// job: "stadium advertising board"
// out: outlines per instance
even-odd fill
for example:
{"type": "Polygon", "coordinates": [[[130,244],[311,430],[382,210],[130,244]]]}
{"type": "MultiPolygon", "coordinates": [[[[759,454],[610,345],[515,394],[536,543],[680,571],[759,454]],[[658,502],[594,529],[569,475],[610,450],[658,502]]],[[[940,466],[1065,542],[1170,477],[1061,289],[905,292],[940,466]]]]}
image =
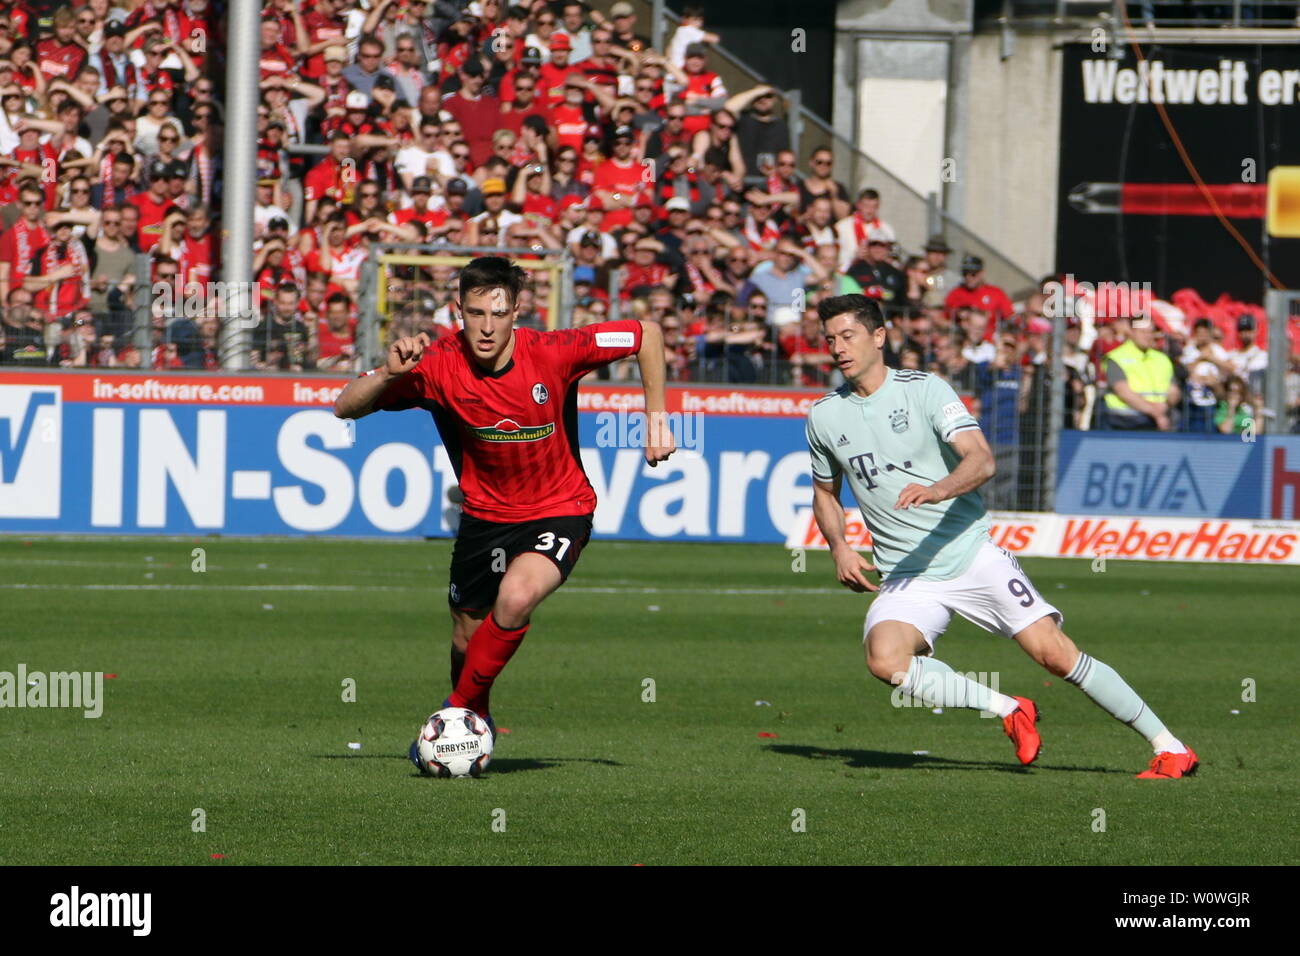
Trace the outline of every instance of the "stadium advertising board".
{"type": "Polygon", "coordinates": [[[1257,519],[1271,521],[1300,519],[1300,436],[1260,436],[1253,441],[1243,441],[1235,436],[1073,431],[1062,433],[1057,484],[1056,511],[1067,514],[1257,519]]]}
{"type": "MultiPolygon", "coordinates": [[[[449,536],[458,516],[447,492],[456,484],[453,468],[427,412],[378,413],[355,423],[337,420],[330,410],[342,379],[21,372],[0,376],[0,531],[137,534],[449,536]]],[[[811,503],[811,484],[803,420],[820,391],[750,391],[719,387],[670,387],[669,412],[676,413],[679,453],[653,470],[644,463],[635,414],[643,400],[639,386],[590,386],[578,393],[581,459],[600,500],[594,533],[626,539],[782,542],[795,526],[798,509],[811,503]]]]}
{"type": "Polygon", "coordinates": [[[1258,264],[1214,214],[1217,207],[1286,288],[1300,288],[1300,239],[1269,238],[1264,234],[1268,172],[1275,167],[1300,165],[1300,125],[1293,120],[1300,98],[1300,78],[1293,45],[1143,45],[1141,60],[1127,44],[1118,59],[1086,43],[1064,47],[1058,180],[1057,269],[1091,282],[1112,281],[1149,282],[1161,298],[1188,286],[1212,301],[1223,292],[1245,302],[1260,302],[1265,281],[1258,264]],[[1179,152],[1180,144],[1213,198],[1211,203],[1196,183],[1179,152]]]}
{"type": "MultiPolygon", "coordinates": [[[[992,540],[997,545],[1015,554],[1036,557],[1065,557],[1089,559],[1119,559],[1300,564],[1300,522],[1116,516],[1090,516],[1032,513],[990,512],[992,540]]],[[[789,548],[828,549],[809,508],[800,513],[800,528],[785,541],[789,548]]],[[[856,511],[846,511],[848,540],[862,551],[871,548],[871,537],[856,511]]]]}
{"type": "MultiPolygon", "coordinates": [[[[454,470],[428,414],[418,410],[373,415],[353,424],[335,419],[330,408],[343,379],[22,372],[0,378],[0,531],[125,534],[326,535],[440,537],[452,535],[457,519],[454,470]]],[[[1261,436],[1254,444],[1207,437],[1066,433],[1063,437],[1059,492],[1063,515],[994,514],[995,542],[1013,552],[1035,555],[1145,557],[1157,559],[1295,561],[1300,491],[1300,438],[1261,436]]],[[[580,451],[599,501],[594,534],[620,539],[783,542],[793,547],[823,547],[811,517],[811,484],[803,421],[818,392],[745,390],[714,386],[671,386],[668,393],[681,451],[653,470],[645,464],[634,423],[643,398],[638,386],[590,385],[579,391],[580,451]]],[[[871,540],[855,511],[850,513],[850,538],[865,549],[871,540]]]]}

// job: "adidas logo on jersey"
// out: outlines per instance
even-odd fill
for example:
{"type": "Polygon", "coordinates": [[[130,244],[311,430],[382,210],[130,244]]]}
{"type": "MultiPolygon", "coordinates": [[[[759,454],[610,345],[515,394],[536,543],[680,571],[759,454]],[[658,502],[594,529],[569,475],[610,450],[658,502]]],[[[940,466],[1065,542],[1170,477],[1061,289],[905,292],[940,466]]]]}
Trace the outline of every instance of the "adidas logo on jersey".
{"type": "Polygon", "coordinates": [[[844,447],[850,443],[848,438],[842,433],[839,439],[836,444],[836,447],[844,447]]]}

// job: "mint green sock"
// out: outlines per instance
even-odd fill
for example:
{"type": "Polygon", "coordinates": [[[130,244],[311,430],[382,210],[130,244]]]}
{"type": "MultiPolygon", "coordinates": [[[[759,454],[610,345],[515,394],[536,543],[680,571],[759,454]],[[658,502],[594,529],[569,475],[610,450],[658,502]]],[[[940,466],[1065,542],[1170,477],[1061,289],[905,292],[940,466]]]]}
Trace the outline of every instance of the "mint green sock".
{"type": "Polygon", "coordinates": [[[955,671],[948,664],[933,658],[913,657],[903,682],[899,685],[900,689],[932,706],[961,707],[991,712],[1004,717],[1013,712],[1018,705],[1015,700],[955,671]]]}
{"type": "Polygon", "coordinates": [[[1156,751],[1185,752],[1185,747],[1167,731],[1165,725],[1115,670],[1102,662],[1082,652],[1076,664],[1064,680],[1077,686],[1095,703],[1109,714],[1132,728],[1148,740],[1156,751]]]}

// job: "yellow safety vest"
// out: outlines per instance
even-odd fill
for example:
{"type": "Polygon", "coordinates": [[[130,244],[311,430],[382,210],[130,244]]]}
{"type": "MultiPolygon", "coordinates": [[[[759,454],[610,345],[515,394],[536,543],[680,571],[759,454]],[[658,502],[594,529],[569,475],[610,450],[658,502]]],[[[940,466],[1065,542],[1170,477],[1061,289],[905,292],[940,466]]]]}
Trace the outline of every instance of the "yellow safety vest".
{"type": "MultiPolygon", "coordinates": [[[[1174,378],[1173,364],[1167,355],[1159,349],[1153,348],[1143,351],[1131,339],[1103,356],[1106,360],[1115,362],[1123,370],[1126,382],[1131,389],[1149,402],[1161,405],[1166,405],[1168,392],[1174,378]]],[[[1107,407],[1112,410],[1134,412],[1113,390],[1113,385],[1108,385],[1108,393],[1105,398],[1107,407]]]]}

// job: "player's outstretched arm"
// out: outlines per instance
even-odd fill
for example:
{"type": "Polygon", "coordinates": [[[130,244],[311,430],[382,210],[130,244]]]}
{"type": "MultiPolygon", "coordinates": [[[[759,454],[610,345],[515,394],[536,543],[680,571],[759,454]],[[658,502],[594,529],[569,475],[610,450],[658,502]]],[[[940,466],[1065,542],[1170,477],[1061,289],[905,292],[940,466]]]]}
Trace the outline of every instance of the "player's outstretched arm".
{"type": "Polygon", "coordinates": [[[820,531],[829,544],[835,564],[839,582],[855,592],[878,591],[877,587],[865,575],[878,569],[864,558],[846,541],[844,509],[840,501],[841,475],[837,475],[832,481],[824,482],[815,478],[813,482],[814,492],[813,504],[814,516],[820,531]]]}
{"type": "Polygon", "coordinates": [[[645,458],[652,468],[660,461],[666,460],[675,450],[675,440],[666,417],[665,388],[666,368],[664,343],[661,329],[658,323],[653,321],[641,321],[642,331],[641,344],[637,353],[637,359],[644,392],[648,428],[645,458]]]}
{"type": "Polygon", "coordinates": [[[906,486],[901,493],[895,507],[901,509],[929,503],[936,503],[956,497],[979,487],[995,475],[996,468],[993,454],[982,432],[976,428],[967,428],[955,433],[950,443],[961,457],[959,464],[948,476],[929,486],[913,483],[906,486]]]}
{"type": "Polygon", "coordinates": [[[336,399],[334,410],[336,417],[346,419],[359,419],[374,411],[374,404],[392,382],[411,371],[418,364],[431,341],[426,333],[421,333],[412,337],[404,337],[393,342],[388,351],[385,364],[348,384],[336,399]]]}

